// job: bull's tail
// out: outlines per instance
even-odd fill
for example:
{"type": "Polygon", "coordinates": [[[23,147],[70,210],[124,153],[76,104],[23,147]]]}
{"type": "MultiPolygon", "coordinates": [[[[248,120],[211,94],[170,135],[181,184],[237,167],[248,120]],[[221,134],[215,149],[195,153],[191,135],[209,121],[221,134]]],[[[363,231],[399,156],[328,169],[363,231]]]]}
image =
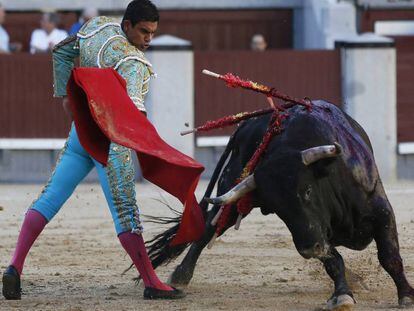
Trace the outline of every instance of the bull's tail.
{"type": "MultiPolygon", "coordinates": [[[[159,224],[175,224],[165,231],[157,235],[152,239],[146,242],[147,249],[154,269],[163,264],[167,264],[180,255],[188,247],[190,243],[187,243],[179,245],[171,246],[170,243],[173,239],[178,231],[182,214],[168,206],[176,215],[176,217],[159,217],[147,216],[147,219],[152,222],[159,224]]],[[[210,197],[224,165],[232,149],[234,141],[234,137],[237,131],[232,136],[225,150],[221,156],[219,161],[216,166],[205,193],[203,197],[210,197]]],[[[199,203],[205,219],[206,219],[208,204],[204,199],[199,203]]]]}
{"type": "Polygon", "coordinates": [[[163,264],[167,264],[174,259],[180,255],[187,247],[188,243],[172,246],[170,244],[177,232],[180,224],[181,218],[181,214],[180,216],[169,218],[163,217],[162,219],[150,216],[151,220],[149,221],[159,224],[172,224],[174,225],[146,242],[148,253],[154,269],[163,264]]]}

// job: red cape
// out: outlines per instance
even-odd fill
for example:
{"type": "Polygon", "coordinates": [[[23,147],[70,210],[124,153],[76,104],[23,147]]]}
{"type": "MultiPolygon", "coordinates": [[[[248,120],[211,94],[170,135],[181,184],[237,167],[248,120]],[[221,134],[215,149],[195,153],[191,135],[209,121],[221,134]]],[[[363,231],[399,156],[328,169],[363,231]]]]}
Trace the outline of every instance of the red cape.
{"type": "Polygon", "coordinates": [[[201,211],[194,194],[201,172],[205,169],[202,165],[172,147],[162,140],[154,127],[148,120],[135,106],[127,94],[125,80],[113,69],[83,68],[75,68],[72,72],[67,88],[71,108],[80,142],[90,155],[99,162],[105,165],[107,164],[109,146],[111,141],[132,149],[136,151],[144,178],[155,184],[179,199],[185,206],[179,229],[170,245],[175,245],[198,240],[204,232],[205,223],[201,211]]]}

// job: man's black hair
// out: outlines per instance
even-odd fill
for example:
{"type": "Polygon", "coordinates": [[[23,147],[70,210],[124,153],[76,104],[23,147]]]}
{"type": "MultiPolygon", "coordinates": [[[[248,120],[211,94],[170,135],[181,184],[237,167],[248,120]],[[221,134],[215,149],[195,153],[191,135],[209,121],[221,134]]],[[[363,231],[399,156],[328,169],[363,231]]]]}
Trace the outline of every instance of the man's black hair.
{"type": "Polygon", "coordinates": [[[56,27],[58,26],[60,22],[60,18],[58,14],[53,12],[47,12],[49,13],[44,13],[44,17],[51,23],[53,23],[56,27]]]}
{"type": "Polygon", "coordinates": [[[157,7],[149,0],[132,0],[128,5],[123,17],[122,24],[123,25],[125,20],[129,20],[134,27],[140,21],[159,22],[159,15],[157,7]]]}

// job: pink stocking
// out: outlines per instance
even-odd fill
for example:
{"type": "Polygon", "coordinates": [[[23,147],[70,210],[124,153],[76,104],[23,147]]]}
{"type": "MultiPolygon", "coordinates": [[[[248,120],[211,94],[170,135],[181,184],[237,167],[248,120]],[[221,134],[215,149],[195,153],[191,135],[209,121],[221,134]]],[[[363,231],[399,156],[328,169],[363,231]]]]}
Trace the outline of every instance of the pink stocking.
{"type": "Polygon", "coordinates": [[[152,265],[149,259],[142,236],[142,235],[129,232],[124,232],[118,236],[119,239],[123,247],[127,252],[131,258],[138,271],[140,275],[143,280],[145,287],[151,287],[156,288],[162,290],[172,290],[172,288],[165,284],[161,282],[153,269],[152,265]]]}
{"type": "Polygon", "coordinates": [[[44,216],[37,211],[32,209],[29,209],[26,214],[21,228],[16,247],[13,257],[11,261],[10,265],[14,266],[20,275],[21,275],[26,257],[31,247],[36,239],[42,231],[46,225],[47,221],[44,216]]]}

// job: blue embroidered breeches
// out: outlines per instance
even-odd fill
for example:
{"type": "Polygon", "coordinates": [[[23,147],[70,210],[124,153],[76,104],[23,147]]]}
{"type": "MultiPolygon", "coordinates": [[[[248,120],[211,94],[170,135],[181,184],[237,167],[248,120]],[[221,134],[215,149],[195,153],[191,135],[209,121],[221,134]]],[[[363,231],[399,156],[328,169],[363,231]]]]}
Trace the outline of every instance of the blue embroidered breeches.
{"type": "Polygon", "coordinates": [[[117,234],[129,231],[138,233],[142,232],[142,225],[139,218],[139,209],[136,203],[135,192],[135,175],[134,168],[131,156],[131,150],[125,147],[112,143],[109,151],[108,164],[106,167],[94,160],[81,145],[74,126],[73,125],[68,138],[58,158],[56,166],[47,184],[44,188],[38,199],[34,201],[30,208],[38,211],[49,221],[55,216],[62,206],[74,191],[76,187],[93,168],[96,167],[101,185],[111,212],[117,234]]]}

